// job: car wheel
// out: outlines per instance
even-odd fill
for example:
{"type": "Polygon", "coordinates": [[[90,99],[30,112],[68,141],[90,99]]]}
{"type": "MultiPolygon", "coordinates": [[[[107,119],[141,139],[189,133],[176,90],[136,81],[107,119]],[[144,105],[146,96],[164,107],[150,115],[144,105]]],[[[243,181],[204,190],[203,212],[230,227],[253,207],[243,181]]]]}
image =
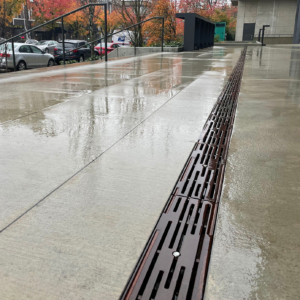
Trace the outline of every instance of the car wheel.
{"type": "Polygon", "coordinates": [[[79,62],[84,62],[84,56],[82,54],[79,59],[79,62]]]}
{"type": "Polygon", "coordinates": [[[49,53],[49,49],[47,48],[43,51],[45,51],[45,53],[49,53]]]}
{"type": "Polygon", "coordinates": [[[17,66],[17,70],[20,71],[26,70],[27,66],[26,68],[26,63],[24,61],[20,61],[17,66]]]}
{"type": "Polygon", "coordinates": [[[50,59],[48,63],[48,67],[51,67],[55,65],[55,63],[53,59],[50,59]]]}

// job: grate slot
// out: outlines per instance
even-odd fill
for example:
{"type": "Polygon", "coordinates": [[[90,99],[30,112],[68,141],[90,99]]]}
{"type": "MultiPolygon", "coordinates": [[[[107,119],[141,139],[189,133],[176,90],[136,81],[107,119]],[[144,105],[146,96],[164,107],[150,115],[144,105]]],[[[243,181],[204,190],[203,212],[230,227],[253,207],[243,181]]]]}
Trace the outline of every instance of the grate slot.
{"type": "Polygon", "coordinates": [[[196,157],[195,161],[192,167],[190,172],[189,173],[188,177],[182,189],[182,193],[185,193],[187,187],[189,183],[191,177],[195,168],[195,164],[196,165],[200,155],[198,154],[196,157]]]}
{"type": "Polygon", "coordinates": [[[180,215],[179,219],[174,232],[171,240],[169,246],[170,249],[172,249],[174,245],[175,241],[179,231],[183,218],[187,208],[188,204],[188,202],[190,201],[186,200],[182,211],[180,215]]]}
{"type": "Polygon", "coordinates": [[[201,252],[205,236],[206,230],[210,212],[210,206],[208,205],[206,205],[204,215],[204,220],[203,225],[200,231],[200,236],[198,245],[195,259],[191,277],[188,290],[187,297],[186,299],[188,300],[192,298],[193,290],[194,290],[195,280],[197,275],[198,267],[200,260],[201,252]]]}
{"type": "Polygon", "coordinates": [[[172,299],[173,300],[178,300],[178,296],[180,291],[180,289],[184,275],[185,271],[185,267],[181,267],[178,278],[176,284],[174,292],[172,299]]]}
{"type": "Polygon", "coordinates": [[[195,234],[195,233],[199,219],[201,213],[202,203],[200,203],[199,208],[198,206],[197,212],[193,225],[191,232],[192,235],[195,234]]]}
{"type": "Polygon", "coordinates": [[[182,198],[181,197],[179,198],[178,199],[175,206],[173,210],[173,212],[177,212],[179,206],[182,198]]]}
{"type": "Polygon", "coordinates": [[[194,188],[196,184],[196,182],[199,176],[200,172],[198,170],[195,175],[195,178],[194,179],[188,195],[189,198],[192,194],[194,190],[194,188]]]}
{"type": "Polygon", "coordinates": [[[166,227],[159,244],[156,252],[152,260],[148,270],[142,284],[138,294],[137,300],[142,296],[144,292],[151,275],[159,255],[159,251],[161,250],[167,235],[171,226],[172,222],[170,221],[169,221],[166,227]]]}
{"type": "Polygon", "coordinates": [[[201,188],[201,184],[198,184],[195,192],[195,194],[196,198],[199,194],[200,188],[201,188]]]}
{"type": "Polygon", "coordinates": [[[188,215],[186,219],[185,225],[181,236],[176,250],[179,252],[180,252],[184,239],[185,236],[189,225],[192,214],[194,209],[194,205],[192,204],[189,211],[188,215]]]}
{"type": "Polygon", "coordinates": [[[154,286],[149,300],[154,300],[156,296],[158,289],[164,273],[163,271],[160,271],[154,286]]]}
{"type": "Polygon", "coordinates": [[[177,258],[174,258],[170,268],[166,282],[164,287],[165,289],[169,289],[173,275],[177,264],[178,260],[177,258]]]}

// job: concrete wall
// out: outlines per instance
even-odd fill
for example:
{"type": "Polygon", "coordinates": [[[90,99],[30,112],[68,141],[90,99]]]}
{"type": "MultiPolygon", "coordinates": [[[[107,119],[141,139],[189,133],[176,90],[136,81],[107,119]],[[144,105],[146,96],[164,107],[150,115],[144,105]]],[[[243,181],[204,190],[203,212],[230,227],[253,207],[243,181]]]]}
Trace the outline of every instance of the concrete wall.
{"type": "MultiPolygon", "coordinates": [[[[134,48],[135,47],[121,47],[114,50],[108,54],[108,58],[124,57],[128,57],[133,56],[135,55],[134,48]]],[[[144,55],[157,52],[161,52],[161,47],[137,47],[136,50],[136,55],[141,56],[139,55],[144,55]]],[[[164,47],[164,52],[179,52],[183,51],[183,47],[164,47]]]]}
{"type": "Polygon", "coordinates": [[[293,44],[293,37],[265,37],[264,40],[264,44],[270,45],[271,44],[293,44]]]}
{"type": "Polygon", "coordinates": [[[280,42],[284,40],[283,38],[289,38],[293,36],[295,20],[296,11],[297,7],[297,0],[238,0],[238,11],[236,31],[236,41],[242,41],[243,37],[243,33],[244,23],[256,23],[255,30],[255,37],[257,37],[260,29],[264,25],[269,25],[272,27],[266,29],[265,33],[267,38],[269,37],[276,41],[277,38],[280,42]]]}

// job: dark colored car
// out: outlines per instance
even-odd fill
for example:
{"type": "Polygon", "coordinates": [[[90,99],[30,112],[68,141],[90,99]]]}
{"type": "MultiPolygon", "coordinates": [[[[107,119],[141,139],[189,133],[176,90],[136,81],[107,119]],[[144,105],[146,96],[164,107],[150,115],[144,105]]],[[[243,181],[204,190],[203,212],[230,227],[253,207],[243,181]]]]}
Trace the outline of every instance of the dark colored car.
{"type": "MultiPolygon", "coordinates": [[[[89,58],[91,55],[91,50],[89,45],[87,45],[87,42],[82,40],[65,40],[65,60],[77,60],[78,62],[82,62],[89,58]]],[[[57,43],[56,47],[54,49],[54,55],[56,63],[58,63],[63,60],[63,44],[61,43],[57,43]]],[[[94,53],[97,54],[99,53],[94,53]]]]}

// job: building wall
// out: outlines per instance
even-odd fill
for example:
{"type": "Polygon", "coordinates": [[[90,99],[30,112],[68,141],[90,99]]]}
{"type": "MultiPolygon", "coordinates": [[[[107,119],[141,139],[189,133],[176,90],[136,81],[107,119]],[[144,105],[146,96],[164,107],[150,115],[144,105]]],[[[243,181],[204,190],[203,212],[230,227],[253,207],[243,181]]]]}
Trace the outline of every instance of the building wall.
{"type": "Polygon", "coordinates": [[[260,29],[264,25],[270,25],[270,28],[266,28],[265,32],[265,36],[276,40],[276,38],[289,38],[293,36],[295,20],[297,5],[297,0],[238,0],[238,10],[236,32],[236,41],[242,41],[243,37],[243,33],[244,23],[256,23],[255,30],[255,37],[257,37],[260,29]]]}

